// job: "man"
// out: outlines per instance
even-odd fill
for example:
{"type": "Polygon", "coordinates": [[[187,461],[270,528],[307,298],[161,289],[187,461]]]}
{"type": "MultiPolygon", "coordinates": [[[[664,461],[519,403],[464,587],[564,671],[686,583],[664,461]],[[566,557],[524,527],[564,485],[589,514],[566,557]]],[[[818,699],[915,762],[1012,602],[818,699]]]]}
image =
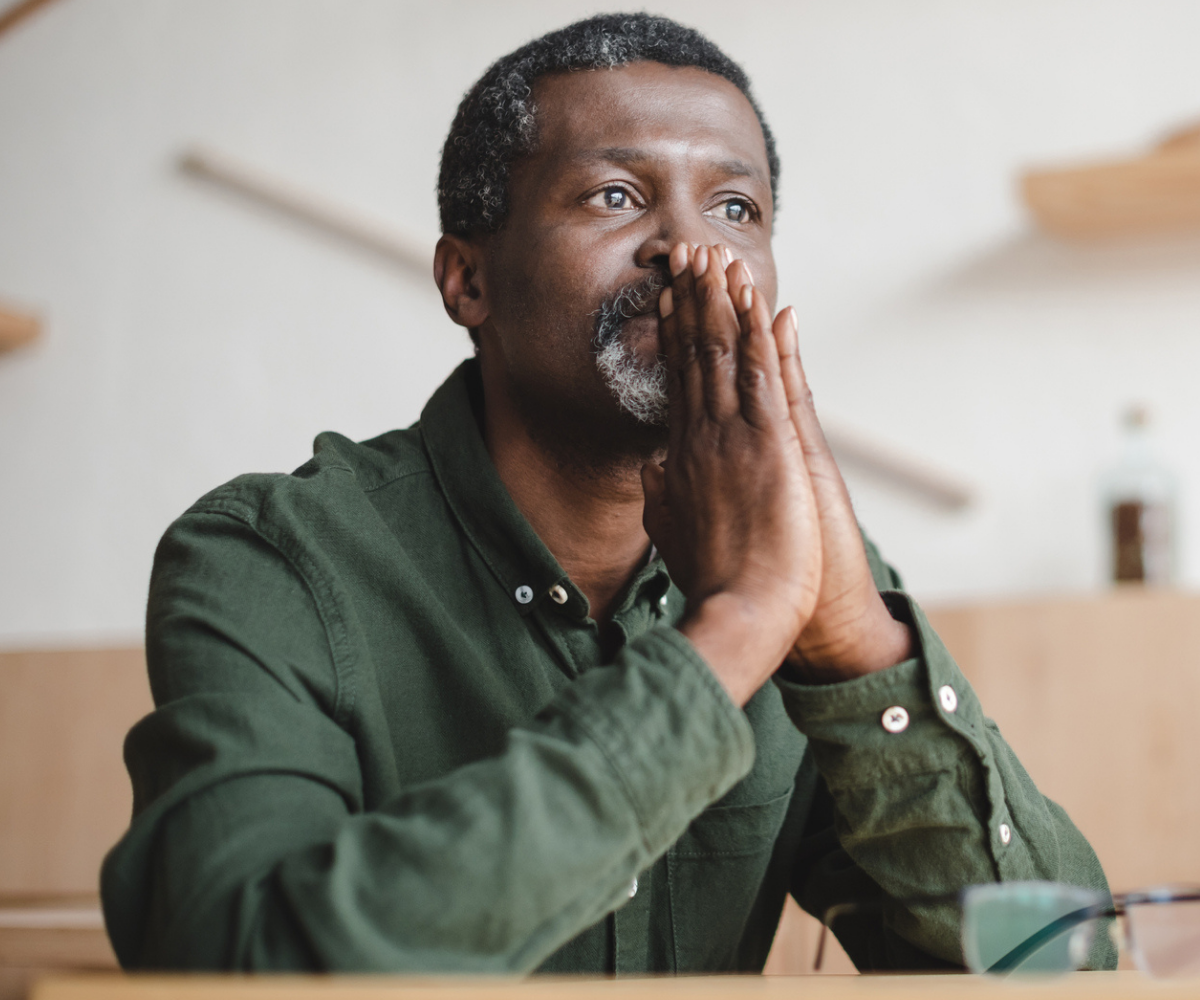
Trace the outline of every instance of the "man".
{"type": "Polygon", "coordinates": [[[146,645],[157,710],[134,728],[125,751],[135,788],[135,820],[102,872],[108,930],[126,967],[631,973],[762,969],[786,892],[816,915],[839,901],[875,902],[835,927],[860,969],[961,966],[955,906],[914,900],[997,879],[1054,879],[1105,888],[1096,857],[1062,811],[1037,792],[923,617],[861,534],[813,410],[798,357],[795,312],[774,313],[776,280],[770,244],[779,163],[743,73],[706,39],[664,18],[601,16],[541,38],[495,64],[464,99],[445,145],[439,189],[444,231],[433,266],[449,317],[470,330],[478,351],[432,397],[418,425],[361,444],[322,434],[313,460],[290,476],[245,476],[206,496],[168,530],[155,560],[146,645]]]}

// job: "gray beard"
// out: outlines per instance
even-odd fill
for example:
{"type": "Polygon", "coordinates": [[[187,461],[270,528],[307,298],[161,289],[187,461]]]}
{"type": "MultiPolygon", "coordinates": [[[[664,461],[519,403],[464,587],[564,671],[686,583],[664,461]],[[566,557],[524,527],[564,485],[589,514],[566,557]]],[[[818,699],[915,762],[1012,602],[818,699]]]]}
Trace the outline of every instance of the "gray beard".
{"type": "Polygon", "coordinates": [[[639,360],[624,336],[626,320],[649,313],[657,304],[658,295],[666,285],[663,276],[653,272],[643,281],[625,286],[603,303],[596,312],[596,332],[593,342],[596,364],[604,381],[617,400],[620,408],[640,423],[649,426],[667,426],[668,409],[666,367],[660,355],[652,365],[646,365],[639,360]]]}

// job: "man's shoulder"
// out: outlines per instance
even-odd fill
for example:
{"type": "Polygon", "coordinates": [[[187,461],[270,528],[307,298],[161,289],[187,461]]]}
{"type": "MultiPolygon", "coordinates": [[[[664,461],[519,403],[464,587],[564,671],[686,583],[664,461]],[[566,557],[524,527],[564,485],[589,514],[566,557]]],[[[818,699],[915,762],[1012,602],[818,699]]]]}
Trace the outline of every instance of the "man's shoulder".
{"type": "Polygon", "coordinates": [[[183,514],[227,514],[256,525],[265,520],[303,518],[336,509],[347,512],[360,504],[368,504],[371,492],[407,479],[415,485],[426,485],[433,475],[418,424],[405,429],[391,431],[359,443],[337,432],[326,431],[315,437],[313,457],[291,473],[253,473],[240,475],[202,496],[183,514]]]}

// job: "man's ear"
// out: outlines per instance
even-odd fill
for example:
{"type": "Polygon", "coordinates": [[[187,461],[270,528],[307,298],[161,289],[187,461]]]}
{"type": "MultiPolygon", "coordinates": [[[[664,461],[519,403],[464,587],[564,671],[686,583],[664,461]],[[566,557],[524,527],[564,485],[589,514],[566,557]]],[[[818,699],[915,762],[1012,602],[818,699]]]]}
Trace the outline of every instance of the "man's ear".
{"type": "Polygon", "coordinates": [[[469,329],[479,328],[489,315],[483,271],[483,248],[481,242],[445,233],[438,241],[434,257],[434,278],[441,292],[446,312],[454,322],[469,329]]]}

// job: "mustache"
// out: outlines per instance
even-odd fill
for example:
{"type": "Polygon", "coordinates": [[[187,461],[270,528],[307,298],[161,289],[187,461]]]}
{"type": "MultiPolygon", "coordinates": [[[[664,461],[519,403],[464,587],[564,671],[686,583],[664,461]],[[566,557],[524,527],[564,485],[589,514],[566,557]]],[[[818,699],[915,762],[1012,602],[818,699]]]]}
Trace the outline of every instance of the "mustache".
{"type": "Polygon", "coordinates": [[[666,273],[652,270],[644,279],[624,285],[606,298],[595,311],[595,335],[593,339],[593,348],[598,351],[602,350],[618,336],[625,322],[636,317],[656,311],[659,294],[670,285],[666,273]]]}

